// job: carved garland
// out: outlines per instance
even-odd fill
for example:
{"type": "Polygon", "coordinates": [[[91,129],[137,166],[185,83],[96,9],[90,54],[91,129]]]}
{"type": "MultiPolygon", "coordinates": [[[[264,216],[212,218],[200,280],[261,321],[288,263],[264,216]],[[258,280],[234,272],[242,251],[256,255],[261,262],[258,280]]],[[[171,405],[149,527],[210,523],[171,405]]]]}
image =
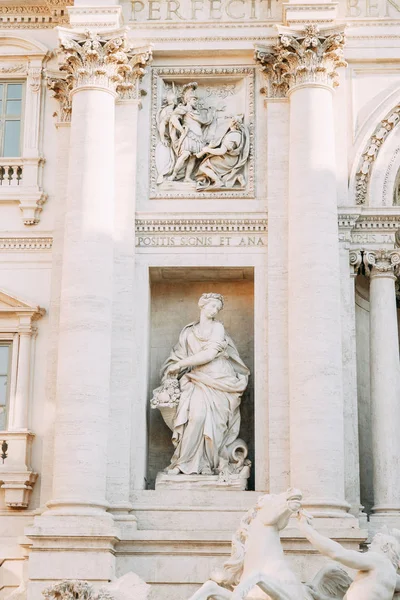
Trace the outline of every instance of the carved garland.
{"type": "Polygon", "coordinates": [[[182,198],[195,197],[196,199],[209,198],[216,199],[215,193],[203,192],[198,191],[194,194],[182,192],[158,192],[157,187],[157,173],[155,156],[157,143],[157,128],[156,117],[158,110],[158,98],[160,83],[164,78],[173,79],[192,79],[201,83],[202,78],[217,77],[221,79],[226,77],[245,80],[247,85],[246,102],[246,122],[249,129],[250,147],[248,166],[248,180],[246,190],[231,190],[218,192],[218,198],[254,198],[255,191],[254,160],[254,132],[255,110],[254,78],[255,72],[254,67],[207,67],[185,68],[152,68],[152,116],[150,162],[150,189],[152,198],[182,198]]]}
{"type": "Polygon", "coordinates": [[[369,139],[361,158],[355,177],[355,197],[357,205],[362,205],[366,203],[369,183],[373,165],[377,158],[383,144],[391,131],[396,127],[400,120],[400,103],[380,122],[369,139]]]}

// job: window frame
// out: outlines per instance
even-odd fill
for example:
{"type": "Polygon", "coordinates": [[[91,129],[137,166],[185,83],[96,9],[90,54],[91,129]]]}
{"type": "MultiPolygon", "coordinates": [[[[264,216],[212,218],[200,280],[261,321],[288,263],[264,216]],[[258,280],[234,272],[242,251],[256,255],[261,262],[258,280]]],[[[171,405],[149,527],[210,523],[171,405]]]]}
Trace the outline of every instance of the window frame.
{"type": "MultiPolygon", "coordinates": [[[[9,417],[10,407],[10,391],[12,378],[13,348],[13,340],[6,339],[2,340],[0,336],[0,347],[5,347],[9,348],[8,357],[8,363],[6,373],[7,380],[6,387],[7,385],[6,392],[5,413],[6,416],[4,432],[8,430],[9,417]]],[[[3,431],[1,428],[0,431],[3,431]]]]}
{"type": "Polygon", "coordinates": [[[18,333],[9,333],[4,331],[0,331],[0,345],[8,345],[11,349],[9,357],[9,371],[8,369],[9,377],[7,395],[6,425],[4,429],[0,429],[0,433],[9,431],[9,425],[11,421],[15,395],[16,391],[17,375],[18,349],[19,336],[18,333]]]}
{"type": "Polygon", "coordinates": [[[25,113],[26,91],[26,79],[20,78],[16,79],[4,78],[0,78],[0,84],[4,85],[3,95],[1,99],[3,103],[3,110],[0,114],[0,158],[3,159],[19,158],[23,156],[24,129],[25,123],[25,113]],[[19,154],[14,156],[4,156],[5,130],[5,123],[10,120],[11,121],[20,121],[19,148],[19,154]],[[10,84],[21,84],[22,88],[21,99],[21,112],[18,118],[6,118],[7,90],[7,86],[10,84]]]}

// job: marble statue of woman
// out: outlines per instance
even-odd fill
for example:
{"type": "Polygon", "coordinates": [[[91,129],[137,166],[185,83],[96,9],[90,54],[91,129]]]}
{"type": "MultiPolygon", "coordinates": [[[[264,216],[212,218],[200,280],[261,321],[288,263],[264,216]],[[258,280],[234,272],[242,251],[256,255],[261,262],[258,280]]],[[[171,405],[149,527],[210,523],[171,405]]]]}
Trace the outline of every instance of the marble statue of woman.
{"type": "Polygon", "coordinates": [[[181,332],[179,339],[162,369],[163,382],[174,376],[179,378],[181,393],[173,425],[173,442],[175,449],[168,471],[168,475],[193,474],[212,475],[218,473],[218,467],[229,460],[229,446],[238,438],[240,426],[240,405],[241,397],[247,386],[249,371],[241,359],[233,342],[225,331],[223,324],[215,319],[225,303],[221,294],[208,293],[202,295],[199,301],[200,315],[199,321],[188,324],[181,332]]]}

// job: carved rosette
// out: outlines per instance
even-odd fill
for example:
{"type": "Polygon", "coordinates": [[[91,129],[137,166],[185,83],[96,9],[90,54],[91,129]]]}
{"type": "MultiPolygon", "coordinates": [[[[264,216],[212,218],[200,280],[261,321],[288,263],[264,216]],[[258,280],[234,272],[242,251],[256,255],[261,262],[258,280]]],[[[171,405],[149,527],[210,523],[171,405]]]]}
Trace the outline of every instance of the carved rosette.
{"type": "Polygon", "coordinates": [[[262,65],[262,69],[266,76],[268,84],[263,91],[270,97],[284,97],[287,92],[300,85],[320,84],[334,89],[338,84],[337,68],[348,66],[343,57],[343,51],[345,40],[343,32],[338,30],[332,30],[320,31],[316,25],[310,23],[301,34],[296,32],[279,35],[279,42],[275,47],[267,48],[256,48],[255,58],[262,65]]]}
{"type": "Polygon", "coordinates": [[[72,86],[71,81],[63,78],[47,78],[47,86],[53,93],[54,98],[59,102],[60,110],[53,116],[57,116],[60,123],[67,123],[71,121],[71,113],[72,109],[71,92],[72,86]]]}
{"type": "Polygon", "coordinates": [[[129,63],[129,54],[131,47],[126,39],[126,32],[105,34],[100,35],[95,32],[88,30],[82,33],[66,30],[60,30],[60,50],[63,58],[59,69],[67,74],[66,78],[71,87],[72,92],[81,87],[93,87],[102,88],[116,93],[117,86],[123,83],[128,74],[132,72],[133,68],[129,63]]]}
{"type": "Polygon", "coordinates": [[[391,274],[394,277],[399,274],[400,266],[400,250],[378,250],[374,251],[363,251],[363,263],[366,275],[371,277],[376,276],[386,276],[391,274]]]}
{"type": "Polygon", "coordinates": [[[118,83],[116,88],[119,95],[119,100],[140,100],[140,95],[139,84],[146,71],[146,66],[152,59],[152,51],[150,46],[145,48],[135,48],[127,51],[128,61],[127,66],[130,68],[122,70],[122,82],[118,83]]]}

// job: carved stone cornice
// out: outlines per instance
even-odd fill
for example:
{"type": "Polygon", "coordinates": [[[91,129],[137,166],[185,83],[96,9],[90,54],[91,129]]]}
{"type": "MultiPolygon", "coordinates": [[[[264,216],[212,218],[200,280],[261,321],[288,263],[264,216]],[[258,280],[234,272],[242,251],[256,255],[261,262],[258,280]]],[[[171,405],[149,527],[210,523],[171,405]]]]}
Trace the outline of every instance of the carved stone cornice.
{"type": "Polygon", "coordinates": [[[146,66],[152,59],[152,50],[150,46],[146,47],[140,48],[132,48],[127,52],[128,62],[126,66],[130,68],[122,69],[122,81],[118,83],[116,88],[119,95],[119,100],[140,100],[140,95],[139,84],[146,71],[146,66]]]}
{"type": "Polygon", "coordinates": [[[366,275],[372,277],[372,276],[393,274],[393,276],[397,275],[400,267],[400,250],[383,250],[369,251],[362,251],[363,259],[363,263],[366,275]]]}
{"type": "Polygon", "coordinates": [[[72,84],[70,79],[68,80],[64,78],[48,77],[47,80],[47,86],[53,93],[54,98],[59,102],[60,109],[54,116],[58,116],[58,121],[62,123],[69,123],[71,120],[72,105],[71,96],[72,84]]]}
{"type": "Polygon", "coordinates": [[[129,54],[131,47],[127,40],[125,31],[107,33],[101,35],[88,29],[82,33],[70,30],[60,29],[60,50],[63,58],[59,69],[67,74],[66,78],[71,87],[71,93],[82,87],[93,87],[102,88],[116,94],[117,86],[123,83],[128,73],[132,72],[133,68],[129,63],[129,54]]]}
{"type": "Polygon", "coordinates": [[[337,29],[320,30],[314,23],[306,26],[302,33],[287,30],[279,35],[279,41],[276,46],[269,48],[256,48],[255,59],[260,63],[267,78],[268,83],[265,91],[273,97],[283,97],[294,88],[301,85],[317,84],[333,88],[338,85],[338,68],[348,66],[343,57],[343,49],[345,41],[344,32],[337,29]]]}

